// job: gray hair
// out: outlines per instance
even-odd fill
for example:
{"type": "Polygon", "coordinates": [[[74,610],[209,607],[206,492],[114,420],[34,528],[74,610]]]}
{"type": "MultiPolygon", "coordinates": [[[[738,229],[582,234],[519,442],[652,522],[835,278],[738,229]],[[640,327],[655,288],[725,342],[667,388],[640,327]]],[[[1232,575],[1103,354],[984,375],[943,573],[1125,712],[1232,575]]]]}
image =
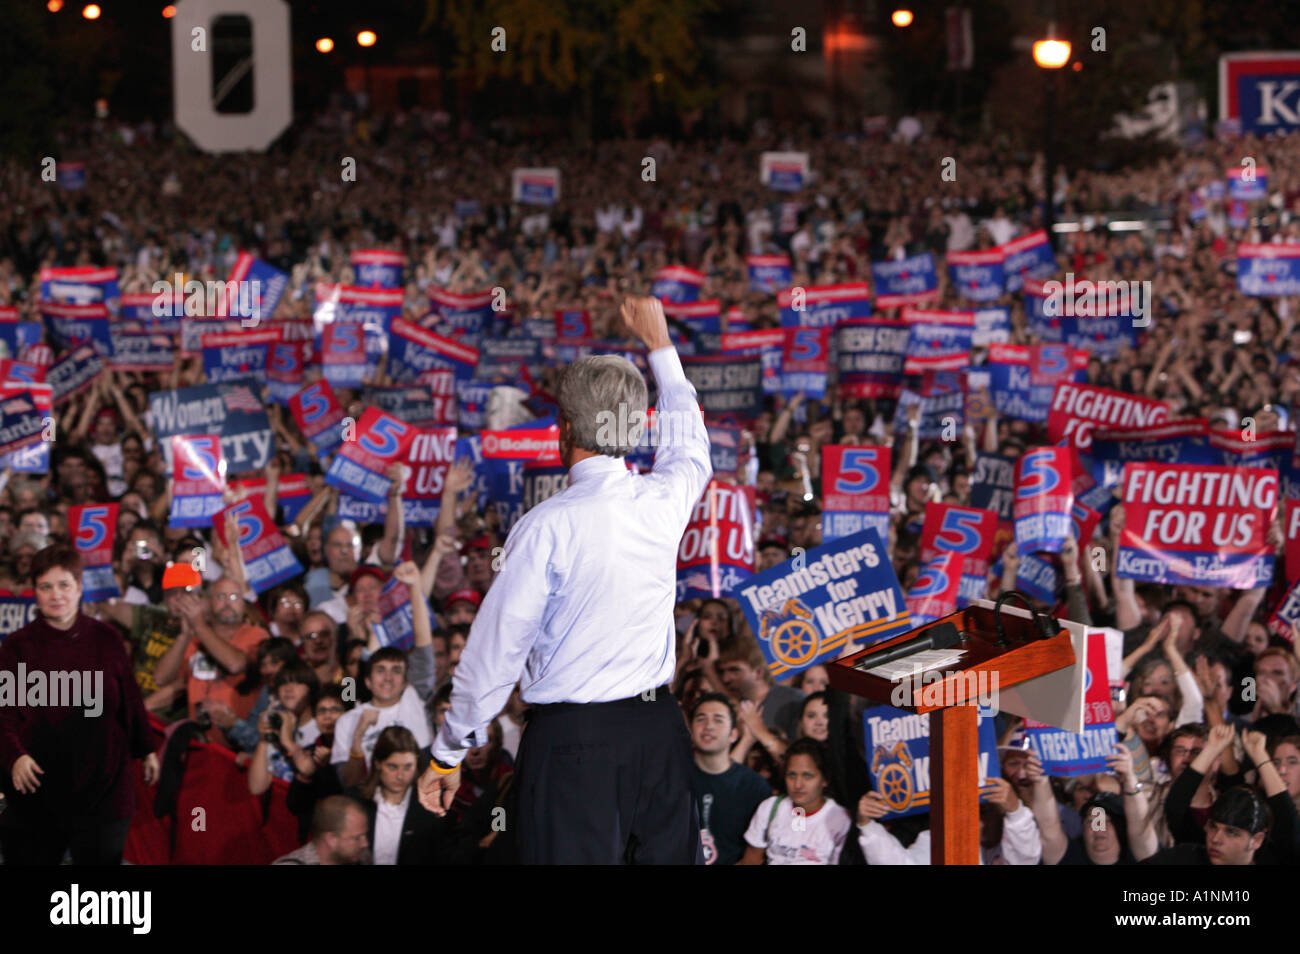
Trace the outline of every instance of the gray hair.
{"type": "Polygon", "coordinates": [[[643,376],[630,361],[618,355],[597,355],[583,358],[568,365],[561,374],[556,395],[561,419],[570,422],[573,445],[586,450],[618,458],[624,457],[638,446],[645,428],[648,391],[643,376]]]}

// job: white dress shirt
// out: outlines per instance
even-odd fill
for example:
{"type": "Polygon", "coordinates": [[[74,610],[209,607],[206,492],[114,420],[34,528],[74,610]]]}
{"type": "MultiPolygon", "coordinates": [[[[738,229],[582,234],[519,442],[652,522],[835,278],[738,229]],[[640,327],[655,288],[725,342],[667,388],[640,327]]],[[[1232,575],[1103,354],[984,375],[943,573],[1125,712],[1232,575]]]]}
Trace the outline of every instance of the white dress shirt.
{"type": "Polygon", "coordinates": [[[385,799],[382,787],[377,787],[373,797],[377,807],[372,855],[372,864],[377,865],[396,865],[405,817],[410,804],[414,785],[407,789],[402,801],[394,805],[385,799]]]}
{"type": "Polygon", "coordinates": [[[570,468],[568,488],[537,505],[515,524],[505,544],[500,571],[479,609],[455,674],[450,708],[434,743],[433,756],[445,765],[459,764],[466,749],[487,743],[487,725],[503,708],[516,682],[520,682],[523,700],[532,704],[609,702],[633,696],[669,682],[675,667],[676,550],[692,511],[712,476],[708,436],[693,387],[685,376],[677,352],[671,347],[653,351],[648,357],[659,391],[657,413],[674,412],[673,439],[658,447],[652,473],[633,475],[622,459],[603,455],[583,459],[570,468]]]}

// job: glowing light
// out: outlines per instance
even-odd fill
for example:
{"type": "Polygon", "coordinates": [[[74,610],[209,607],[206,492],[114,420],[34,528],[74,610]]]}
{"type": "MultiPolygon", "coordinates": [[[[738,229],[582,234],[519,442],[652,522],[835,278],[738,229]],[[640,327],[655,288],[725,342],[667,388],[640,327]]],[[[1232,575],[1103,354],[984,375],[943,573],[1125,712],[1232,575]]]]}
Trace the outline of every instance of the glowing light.
{"type": "Polygon", "coordinates": [[[1036,41],[1033,46],[1033,57],[1035,62],[1039,67],[1047,69],[1058,69],[1062,67],[1069,61],[1071,50],[1071,43],[1054,39],[1036,41]]]}
{"type": "Polygon", "coordinates": [[[48,0],[47,5],[47,9],[52,13],[58,13],[63,7],[63,0],[48,0]]]}
{"type": "Polygon", "coordinates": [[[358,45],[365,47],[373,46],[377,40],[376,34],[373,31],[365,30],[358,33],[357,38],[358,45]]]}
{"type": "Polygon", "coordinates": [[[162,17],[169,19],[175,16],[176,12],[176,6],[169,4],[162,9],[162,17]]]}
{"type": "Polygon", "coordinates": [[[914,17],[912,11],[905,9],[894,10],[891,16],[891,21],[895,27],[906,28],[912,24],[914,17]]]}
{"type": "Polygon", "coordinates": [[[101,8],[95,4],[89,4],[83,8],[82,15],[85,19],[92,20],[99,18],[101,14],[101,8]]]}
{"type": "Polygon", "coordinates": [[[315,48],[322,53],[330,53],[334,47],[334,41],[328,37],[322,37],[316,41],[315,48]]]}

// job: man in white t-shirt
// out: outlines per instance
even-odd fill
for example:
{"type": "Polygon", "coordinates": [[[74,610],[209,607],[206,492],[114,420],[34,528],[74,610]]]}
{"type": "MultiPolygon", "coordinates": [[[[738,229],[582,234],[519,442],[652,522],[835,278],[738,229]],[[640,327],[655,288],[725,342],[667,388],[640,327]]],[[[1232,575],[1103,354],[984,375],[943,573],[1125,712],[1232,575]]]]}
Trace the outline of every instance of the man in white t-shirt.
{"type": "Polygon", "coordinates": [[[415,688],[406,684],[406,655],[396,647],[383,647],[370,657],[365,682],[372,694],[372,700],[343,714],[336,724],[331,760],[344,786],[361,784],[369,773],[371,755],[381,730],[397,724],[410,730],[423,750],[431,744],[431,734],[426,713],[415,688]]]}

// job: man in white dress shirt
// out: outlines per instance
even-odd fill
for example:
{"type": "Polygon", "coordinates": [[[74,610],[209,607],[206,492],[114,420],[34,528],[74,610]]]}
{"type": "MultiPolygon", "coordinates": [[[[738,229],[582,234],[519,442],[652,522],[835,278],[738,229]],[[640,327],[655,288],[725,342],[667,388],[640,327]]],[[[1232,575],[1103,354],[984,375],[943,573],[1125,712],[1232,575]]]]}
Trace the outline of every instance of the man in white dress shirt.
{"type": "Polygon", "coordinates": [[[659,440],[652,474],[633,475],[622,459],[638,444],[648,400],[645,379],[621,356],[592,356],[567,366],[558,388],[560,454],[569,471],[569,487],[533,508],[514,527],[505,544],[500,573],[484,599],[454,677],[451,706],[433,744],[433,761],[419,783],[421,803],[439,816],[449,810],[461,781],[459,765],[468,749],[487,743],[487,726],[504,707],[517,681],[532,708],[520,746],[515,785],[519,802],[513,824],[522,863],[696,863],[699,827],[691,788],[692,748],[681,710],[667,688],[675,667],[674,601],[677,546],[694,506],[712,476],[708,437],[695,395],[669,337],[662,305],[657,298],[629,298],[620,309],[628,329],[646,346],[658,389],[659,440]]]}

